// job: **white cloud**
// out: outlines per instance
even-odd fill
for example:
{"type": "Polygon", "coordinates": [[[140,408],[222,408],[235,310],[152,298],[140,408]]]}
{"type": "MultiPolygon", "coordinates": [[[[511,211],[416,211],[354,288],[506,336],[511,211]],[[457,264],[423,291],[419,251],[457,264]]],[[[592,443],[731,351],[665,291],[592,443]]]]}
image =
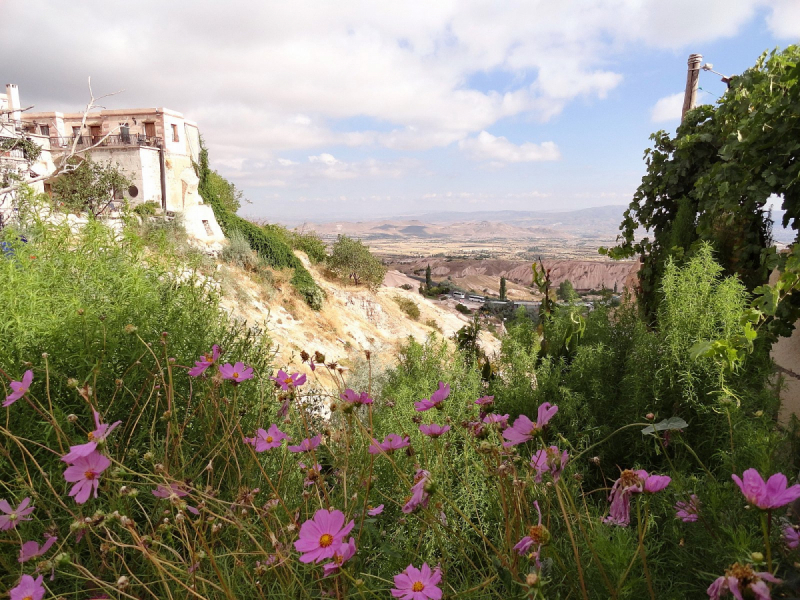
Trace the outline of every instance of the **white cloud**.
{"type": "Polygon", "coordinates": [[[684,98],[684,93],[680,92],[659,99],[651,110],[651,121],[658,123],[667,121],[680,120],[684,98]]]}
{"type": "MultiPolygon", "coordinates": [[[[511,0],[501,3],[478,0],[410,1],[393,5],[346,0],[321,4],[313,0],[254,4],[248,0],[230,0],[223,12],[213,0],[196,0],[189,12],[179,3],[141,0],[133,12],[123,3],[90,0],[54,8],[50,0],[30,0],[6,4],[0,30],[0,51],[26,45],[31,30],[37,32],[38,43],[29,48],[28,62],[43,66],[34,73],[13,62],[5,69],[43,109],[75,110],[86,99],[83,74],[91,73],[96,86],[106,90],[126,89],[125,94],[108,100],[112,106],[170,106],[198,120],[208,142],[214,146],[227,145],[240,152],[319,148],[328,145],[382,145],[403,150],[444,146],[491,127],[502,118],[523,114],[541,122],[551,118],[577,97],[604,98],[623,79],[608,59],[620,55],[632,44],[681,50],[688,44],[733,36],[753,15],[764,0],[676,0],[668,2],[633,0],[600,0],[588,4],[580,0],[511,0]],[[502,91],[470,88],[465,82],[477,72],[504,72],[517,82],[502,91]],[[375,119],[395,126],[391,133],[331,127],[336,120],[360,117],[375,119]],[[73,36],[75,30],[93,30],[94,36],[73,36]],[[688,12],[703,18],[687,19],[688,12]]],[[[785,16],[793,9],[789,0],[778,0],[770,18],[774,28],[787,29],[785,16]]]]}
{"type": "Polygon", "coordinates": [[[340,162],[332,155],[328,153],[323,153],[317,156],[309,156],[308,158],[309,162],[314,163],[321,163],[326,165],[331,166],[335,165],[340,162]]]}
{"type": "Polygon", "coordinates": [[[458,145],[470,159],[483,161],[487,160],[497,164],[493,166],[500,166],[504,163],[533,162],[558,160],[561,156],[556,144],[550,141],[539,144],[527,142],[517,146],[504,137],[496,137],[486,131],[481,131],[479,135],[473,138],[469,138],[461,141],[458,145]]]}
{"type": "MultiPolygon", "coordinates": [[[[373,182],[412,173],[427,175],[423,166],[391,158],[395,154],[460,144],[464,154],[481,161],[485,169],[516,162],[557,159],[560,151],[554,142],[517,144],[488,134],[502,120],[534,124],[554,119],[574,102],[601,102],[621,86],[627,53],[669,50],[682,62],[685,54],[713,41],[738,36],[746,24],[762,16],[774,34],[788,39],[800,36],[798,0],[506,0],[415,0],[365,3],[360,0],[271,2],[228,0],[223,11],[214,0],[195,0],[188,11],[185,3],[139,0],[134,11],[126,3],[91,0],[66,3],[49,0],[1,1],[0,56],[13,56],[25,47],[27,59],[3,64],[5,80],[20,84],[24,104],[36,104],[36,110],[79,111],[87,100],[86,75],[91,74],[95,92],[125,91],[102,101],[107,107],[168,106],[198,122],[211,153],[212,165],[258,186],[280,187],[293,191],[345,181],[373,182]],[[346,162],[347,148],[357,148],[363,153],[378,147],[385,160],[346,162]],[[298,156],[318,158],[295,164],[298,156]],[[92,31],[92,35],[74,35],[75,31],[92,31]]],[[[660,104],[653,119],[675,119],[680,111],[660,104]]],[[[387,192],[376,185],[362,194],[343,188],[349,199],[387,192]]],[[[427,189],[427,180],[413,189],[427,189]]]]}
{"type": "Polygon", "coordinates": [[[795,41],[800,37],[800,3],[796,0],[772,0],[771,4],[772,12],[767,18],[767,24],[773,33],[778,37],[795,41]]]}

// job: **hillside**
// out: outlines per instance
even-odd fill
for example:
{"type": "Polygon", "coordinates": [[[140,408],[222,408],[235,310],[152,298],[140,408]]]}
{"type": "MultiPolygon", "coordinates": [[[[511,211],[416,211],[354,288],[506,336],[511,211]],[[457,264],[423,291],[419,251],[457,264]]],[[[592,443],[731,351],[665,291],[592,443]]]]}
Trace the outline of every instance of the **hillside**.
{"type": "MultiPolygon", "coordinates": [[[[275,365],[284,365],[294,361],[299,362],[299,351],[321,352],[329,359],[347,365],[363,357],[363,351],[368,350],[385,363],[394,361],[393,353],[410,335],[421,342],[432,333],[450,338],[456,331],[468,323],[468,318],[439,304],[426,300],[415,291],[383,286],[375,292],[327,280],[319,269],[312,265],[304,254],[297,253],[327,297],[320,311],[313,311],[303,302],[286,282],[277,282],[271,291],[252,279],[246,270],[227,264],[219,265],[222,276],[222,307],[236,318],[244,319],[248,325],[266,328],[275,345],[275,365]],[[416,302],[421,314],[418,321],[413,321],[404,314],[393,298],[398,296],[416,302]],[[427,325],[428,321],[435,322],[441,332],[427,325]]],[[[481,332],[481,345],[490,356],[499,350],[499,340],[487,332],[481,332]]]]}
{"type": "MultiPolygon", "coordinates": [[[[459,287],[479,291],[487,289],[496,293],[499,288],[499,277],[506,277],[509,282],[517,285],[512,288],[522,299],[526,287],[531,285],[532,281],[531,261],[524,261],[493,259],[463,259],[422,258],[407,260],[398,260],[390,263],[390,267],[407,274],[420,274],[430,264],[433,278],[437,280],[450,278],[459,287]]],[[[640,264],[634,261],[584,260],[544,260],[545,268],[551,269],[551,277],[555,286],[565,280],[570,280],[574,287],[579,290],[599,289],[603,288],[620,290],[633,287],[636,283],[635,276],[640,264]]]]}

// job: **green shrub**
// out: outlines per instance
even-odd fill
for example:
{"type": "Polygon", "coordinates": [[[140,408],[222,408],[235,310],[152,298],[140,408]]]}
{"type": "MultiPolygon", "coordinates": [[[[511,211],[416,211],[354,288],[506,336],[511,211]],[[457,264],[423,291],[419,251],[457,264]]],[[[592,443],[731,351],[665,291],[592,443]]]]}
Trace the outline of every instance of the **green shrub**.
{"type": "Polygon", "coordinates": [[[393,299],[407,316],[413,320],[418,320],[421,314],[418,305],[410,299],[398,295],[393,297],[393,299]]]}
{"type": "Polygon", "coordinates": [[[461,303],[457,303],[455,307],[457,311],[463,314],[468,315],[472,314],[472,311],[466,306],[461,303]]]}
{"type": "Polygon", "coordinates": [[[314,232],[291,232],[291,243],[293,248],[305,252],[312,264],[318,264],[324,262],[327,257],[327,252],[325,244],[321,238],[314,232]]]}
{"type": "Polygon", "coordinates": [[[200,176],[199,192],[206,202],[212,206],[217,220],[226,236],[230,237],[236,232],[247,240],[250,247],[270,266],[276,269],[291,268],[294,272],[290,282],[312,309],[319,310],[324,300],[324,293],[316,284],[308,271],[293,253],[289,245],[282,239],[284,234],[268,227],[261,227],[237,215],[226,208],[216,194],[214,186],[210,186],[207,149],[201,148],[200,162],[196,167],[200,176]]]}
{"type": "Polygon", "coordinates": [[[160,210],[161,206],[155,202],[150,201],[142,203],[135,205],[132,212],[135,214],[143,217],[154,216],[160,210]]]}
{"type": "Polygon", "coordinates": [[[236,230],[230,235],[228,245],[224,247],[220,257],[223,261],[239,266],[239,267],[252,269],[258,264],[259,258],[250,246],[246,237],[236,230]]]}

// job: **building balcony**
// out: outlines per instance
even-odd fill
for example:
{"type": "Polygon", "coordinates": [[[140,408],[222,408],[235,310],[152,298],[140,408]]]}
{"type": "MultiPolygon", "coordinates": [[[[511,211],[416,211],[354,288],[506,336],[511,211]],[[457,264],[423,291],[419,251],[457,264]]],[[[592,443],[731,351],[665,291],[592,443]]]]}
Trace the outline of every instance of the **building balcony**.
{"type": "Polygon", "coordinates": [[[162,139],[159,137],[147,136],[143,134],[124,133],[107,136],[84,134],[83,135],[64,137],[50,137],[51,151],[56,151],[63,149],[71,148],[77,139],[76,149],[85,149],[94,146],[98,148],[117,147],[130,147],[135,146],[159,148],[162,147],[162,139]]]}

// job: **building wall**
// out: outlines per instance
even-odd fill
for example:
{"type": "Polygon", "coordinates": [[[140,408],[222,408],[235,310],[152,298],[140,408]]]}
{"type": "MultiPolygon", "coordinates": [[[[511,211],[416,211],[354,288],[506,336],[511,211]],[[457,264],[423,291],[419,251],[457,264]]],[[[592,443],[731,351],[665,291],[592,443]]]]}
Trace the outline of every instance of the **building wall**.
{"type": "Polygon", "coordinates": [[[123,196],[132,206],[147,202],[154,202],[161,207],[162,201],[159,158],[159,152],[156,148],[133,146],[124,146],[122,147],[98,147],[89,153],[93,161],[103,164],[113,163],[131,181],[131,185],[136,187],[138,192],[136,197],[132,197],[126,189],[123,196]]]}

